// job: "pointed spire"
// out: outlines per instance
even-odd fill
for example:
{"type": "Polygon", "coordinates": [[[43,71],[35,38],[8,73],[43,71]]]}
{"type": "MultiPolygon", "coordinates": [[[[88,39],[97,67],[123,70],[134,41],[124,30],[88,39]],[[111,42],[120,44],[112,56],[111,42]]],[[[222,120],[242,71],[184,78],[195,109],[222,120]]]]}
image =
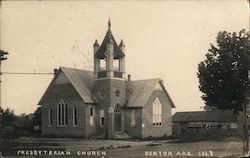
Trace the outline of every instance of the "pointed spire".
{"type": "Polygon", "coordinates": [[[95,40],[95,42],[93,46],[95,47],[99,47],[99,45],[98,40],[95,40]]]}
{"type": "Polygon", "coordinates": [[[123,41],[123,39],[122,39],[119,45],[119,47],[125,47],[125,45],[123,41]]]}
{"type": "Polygon", "coordinates": [[[109,16],[108,27],[109,31],[111,27],[111,23],[110,18],[109,16]]]}

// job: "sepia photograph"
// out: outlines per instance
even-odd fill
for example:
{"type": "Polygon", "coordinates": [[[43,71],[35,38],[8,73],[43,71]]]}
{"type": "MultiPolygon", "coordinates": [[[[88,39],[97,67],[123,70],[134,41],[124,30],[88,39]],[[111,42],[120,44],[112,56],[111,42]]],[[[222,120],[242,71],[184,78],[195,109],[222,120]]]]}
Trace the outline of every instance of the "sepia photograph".
{"type": "Polygon", "coordinates": [[[74,0],[70,1],[58,0],[32,0],[28,1],[0,0],[0,158],[31,158],[35,157],[52,158],[128,158],[199,157],[250,157],[249,145],[250,125],[250,34],[249,30],[250,20],[250,0],[244,0],[139,0],[135,1],[125,0],[74,0]]]}

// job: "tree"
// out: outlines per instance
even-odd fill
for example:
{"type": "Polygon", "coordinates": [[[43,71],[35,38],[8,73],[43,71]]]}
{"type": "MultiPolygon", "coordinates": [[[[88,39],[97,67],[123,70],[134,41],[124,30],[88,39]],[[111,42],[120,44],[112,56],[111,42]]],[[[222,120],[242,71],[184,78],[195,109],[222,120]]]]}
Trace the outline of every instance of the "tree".
{"type": "Polygon", "coordinates": [[[212,44],[206,55],[206,59],[200,63],[199,63],[198,67],[199,89],[203,94],[202,98],[207,106],[214,107],[219,108],[217,109],[240,111],[243,109],[243,104],[245,101],[245,93],[247,89],[248,83],[248,72],[249,68],[250,44],[249,40],[250,34],[243,29],[238,34],[234,32],[230,33],[225,31],[219,32],[216,41],[217,45],[212,44]]]}
{"type": "MultiPolygon", "coordinates": [[[[34,130],[34,126],[39,126],[41,129],[41,107],[39,106],[34,113],[34,118],[32,120],[32,124],[31,122],[32,128],[32,130],[34,130]]],[[[39,131],[40,133],[40,130],[39,131]]]]}
{"type": "Polygon", "coordinates": [[[0,61],[5,60],[8,58],[6,57],[4,56],[9,54],[9,53],[5,51],[0,49],[0,61]]]}
{"type": "Polygon", "coordinates": [[[8,109],[10,108],[5,109],[5,110],[0,107],[1,114],[0,117],[0,124],[3,126],[11,125],[9,124],[14,120],[15,120],[16,117],[13,110],[8,109]]]}

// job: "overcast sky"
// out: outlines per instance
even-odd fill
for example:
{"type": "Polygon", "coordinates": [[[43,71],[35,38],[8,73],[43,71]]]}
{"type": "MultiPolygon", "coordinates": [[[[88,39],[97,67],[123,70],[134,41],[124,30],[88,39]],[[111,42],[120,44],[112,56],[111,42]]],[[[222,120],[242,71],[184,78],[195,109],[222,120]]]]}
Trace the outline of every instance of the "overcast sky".
{"type": "MultiPolygon", "coordinates": [[[[249,29],[249,6],[247,1],[232,0],[230,1],[214,1],[109,1],[73,1],[69,2],[65,1],[2,1],[1,10],[1,49],[8,51],[10,53],[7,60],[2,63],[2,72],[53,72],[53,69],[62,66],[92,70],[93,68],[93,44],[96,38],[101,43],[106,33],[108,18],[111,17],[112,31],[118,44],[122,38],[126,46],[126,74],[132,74],[132,80],[154,78],[159,77],[163,79],[168,92],[176,106],[175,111],[191,111],[200,110],[204,103],[201,99],[201,93],[198,88],[197,67],[198,63],[205,59],[205,55],[211,43],[214,43],[217,33],[222,30],[239,32],[242,28],[249,29]]],[[[2,77],[2,106],[14,109],[16,114],[25,113],[30,113],[34,111],[40,98],[46,89],[53,76],[54,75],[10,75],[4,74],[2,77]]]]}

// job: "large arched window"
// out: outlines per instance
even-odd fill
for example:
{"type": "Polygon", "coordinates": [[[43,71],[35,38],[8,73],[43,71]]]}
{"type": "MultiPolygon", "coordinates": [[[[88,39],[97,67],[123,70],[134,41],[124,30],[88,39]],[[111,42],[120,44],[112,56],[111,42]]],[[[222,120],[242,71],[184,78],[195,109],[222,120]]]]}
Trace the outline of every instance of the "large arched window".
{"type": "Polygon", "coordinates": [[[58,126],[66,126],[67,124],[67,105],[65,101],[61,99],[58,104],[57,112],[58,116],[58,126]]]}
{"type": "Polygon", "coordinates": [[[157,97],[153,103],[153,126],[161,126],[162,124],[162,105],[158,97],[157,97]]]}
{"type": "Polygon", "coordinates": [[[90,106],[90,125],[92,125],[93,127],[94,123],[94,110],[93,106],[90,106]]]}

